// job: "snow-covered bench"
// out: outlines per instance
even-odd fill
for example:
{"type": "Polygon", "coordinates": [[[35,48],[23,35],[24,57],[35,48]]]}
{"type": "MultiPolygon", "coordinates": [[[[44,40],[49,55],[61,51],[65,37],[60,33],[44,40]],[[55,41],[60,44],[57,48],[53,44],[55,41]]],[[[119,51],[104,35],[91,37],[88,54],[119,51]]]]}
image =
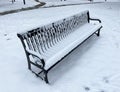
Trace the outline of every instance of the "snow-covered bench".
{"type": "Polygon", "coordinates": [[[20,39],[22,43],[27,57],[28,63],[28,68],[34,73],[42,79],[45,80],[46,83],[48,83],[48,79],[47,75],[49,70],[51,69],[57,64],[66,56],[71,52],[78,46],[81,44],[94,34],[96,34],[98,37],[100,34],[100,29],[102,28],[101,21],[98,19],[91,19],[89,16],[89,11],[83,11],[78,14],[62,19],[58,21],[56,21],[50,24],[38,27],[39,28],[32,29],[28,31],[20,33],[17,34],[20,39]],[[37,73],[36,71],[31,68],[31,64],[32,65],[40,69],[40,72],[37,73]],[[94,20],[100,22],[95,24],[90,23],[90,20],[94,20]]]}

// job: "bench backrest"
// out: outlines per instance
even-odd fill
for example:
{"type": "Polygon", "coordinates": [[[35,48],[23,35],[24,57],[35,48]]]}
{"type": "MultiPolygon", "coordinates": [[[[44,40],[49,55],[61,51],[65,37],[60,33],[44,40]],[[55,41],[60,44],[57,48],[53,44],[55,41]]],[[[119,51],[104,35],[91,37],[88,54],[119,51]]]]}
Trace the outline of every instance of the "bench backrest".
{"type": "Polygon", "coordinates": [[[29,31],[17,34],[18,36],[21,40],[25,50],[27,49],[25,48],[27,48],[33,51],[39,52],[41,54],[45,52],[50,48],[55,45],[55,44],[63,39],[69,34],[78,28],[86,23],[90,22],[89,21],[89,11],[83,11],[78,14],[74,15],[52,23],[44,26],[39,27],[35,29],[33,29],[29,31]]]}

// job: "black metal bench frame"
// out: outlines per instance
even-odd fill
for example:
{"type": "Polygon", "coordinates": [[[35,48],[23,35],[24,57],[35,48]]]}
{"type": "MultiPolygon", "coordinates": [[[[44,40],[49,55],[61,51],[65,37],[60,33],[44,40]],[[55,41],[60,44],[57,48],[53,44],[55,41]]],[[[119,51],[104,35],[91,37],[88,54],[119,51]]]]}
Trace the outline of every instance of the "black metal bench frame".
{"type": "MultiPolygon", "coordinates": [[[[81,43],[76,47],[73,49],[67,54],[62,58],[61,59],[61,60],[60,60],[56,63],[53,65],[47,70],[44,69],[45,63],[44,59],[42,59],[36,55],[30,52],[25,49],[26,48],[25,44],[23,40],[24,40],[21,34],[18,33],[17,35],[20,39],[24,48],[27,58],[28,64],[28,69],[32,71],[35,75],[39,77],[47,83],[49,83],[48,78],[48,72],[57,64],[63,59],[68,55],[75,49],[82,44],[94,34],[97,34],[95,35],[100,36],[100,30],[102,27],[102,26],[92,34],[81,43]],[[33,63],[30,59],[29,57],[30,55],[34,56],[40,59],[40,62],[43,64],[41,65],[37,63],[33,63]],[[31,64],[39,68],[41,71],[37,73],[32,70],[31,68],[31,64]]],[[[97,22],[101,23],[101,20],[99,19],[94,19],[90,18],[89,11],[87,13],[88,20],[87,18],[89,24],[91,20],[95,21],[99,21],[97,22]]]]}

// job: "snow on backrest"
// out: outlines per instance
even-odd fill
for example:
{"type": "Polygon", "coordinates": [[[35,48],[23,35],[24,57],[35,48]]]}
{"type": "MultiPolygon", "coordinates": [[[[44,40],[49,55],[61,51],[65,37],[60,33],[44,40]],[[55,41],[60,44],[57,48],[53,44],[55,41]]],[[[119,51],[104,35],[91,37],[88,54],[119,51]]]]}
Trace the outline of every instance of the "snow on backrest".
{"type": "Polygon", "coordinates": [[[31,30],[27,32],[22,33],[20,34],[24,40],[25,48],[27,48],[33,51],[39,52],[41,54],[45,53],[46,51],[52,47],[57,43],[63,39],[68,35],[73,32],[78,28],[86,23],[88,23],[88,11],[83,11],[85,12],[82,12],[78,14],[71,16],[67,18],[62,19],[60,20],[47,25],[42,26],[35,29],[31,30]]]}

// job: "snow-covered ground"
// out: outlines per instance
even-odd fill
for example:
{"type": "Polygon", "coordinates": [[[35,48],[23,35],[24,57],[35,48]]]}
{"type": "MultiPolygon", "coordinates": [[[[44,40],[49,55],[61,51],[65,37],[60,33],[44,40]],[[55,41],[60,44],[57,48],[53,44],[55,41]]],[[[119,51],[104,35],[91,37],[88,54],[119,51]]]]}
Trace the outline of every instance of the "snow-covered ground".
{"type": "MultiPolygon", "coordinates": [[[[12,4],[12,0],[0,0],[0,12],[2,12],[12,10],[24,8],[33,6],[39,4],[39,3],[34,0],[25,0],[26,2],[25,6],[23,3],[23,0],[17,0],[13,3],[12,4]]],[[[57,0],[38,0],[44,2],[47,4],[42,7],[46,7],[51,6],[62,5],[75,4],[79,4],[77,3],[81,4],[86,3],[90,3],[90,1],[86,0],[69,0],[65,1],[57,0]]],[[[101,0],[98,0],[94,2],[98,2],[101,0]]],[[[104,0],[100,1],[102,2],[104,0]]]]}
{"type": "MultiPolygon", "coordinates": [[[[47,3],[42,7],[55,6],[67,5],[71,5],[72,3],[72,5],[79,4],[86,4],[99,3],[105,2],[105,0],[93,0],[92,2],[89,0],[64,0],[66,1],[62,0],[63,1],[59,0],[39,0],[47,3]]],[[[107,0],[107,2],[116,2],[120,1],[120,0],[107,0]]]]}
{"type": "Polygon", "coordinates": [[[12,10],[19,9],[27,7],[29,7],[39,4],[39,3],[34,0],[25,0],[26,2],[25,6],[23,3],[23,0],[17,0],[13,3],[12,4],[12,0],[0,0],[0,12],[2,12],[12,10]]]}
{"type": "Polygon", "coordinates": [[[39,92],[37,91],[44,92],[120,92],[120,2],[114,2],[110,3],[104,3],[85,5],[69,6],[53,8],[42,8],[35,10],[27,11],[14,14],[4,15],[6,16],[0,16],[0,92],[39,92]],[[21,43],[19,39],[17,38],[16,33],[19,32],[31,29],[32,28],[37,27],[41,25],[47,24],[51,22],[71,15],[79,12],[84,10],[89,10],[92,17],[96,17],[101,19],[102,21],[103,28],[101,31],[101,35],[99,38],[95,36],[93,36],[82,45],[80,46],[68,56],[49,73],[49,79],[51,83],[50,85],[45,84],[42,80],[38,78],[27,69],[27,63],[24,51],[21,43]]]}
{"type": "MultiPolygon", "coordinates": [[[[43,7],[53,6],[60,5],[64,5],[77,4],[91,4],[91,2],[87,0],[68,0],[64,1],[64,0],[63,1],[59,0],[42,0],[43,2],[47,2],[46,3],[43,7]]],[[[101,1],[93,1],[96,2],[103,2],[103,0],[101,1]]]]}
{"type": "MultiPolygon", "coordinates": [[[[0,0],[0,13],[6,11],[15,10],[16,9],[20,9],[28,7],[32,7],[39,4],[41,2],[43,2],[47,3],[43,6],[41,7],[46,7],[53,6],[64,5],[79,4],[90,4],[92,3],[88,0],[68,0],[64,1],[58,0],[39,0],[37,1],[41,1],[39,2],[34,1],[36,0],[25,0],[26,4],[24,6],[23,1],[24,0],[17,0],[13,3],[12,4],[12,0],[0,0]]],[[[105,0],[95,0],[93,1],[94,3],[99,2],[105,2],[105,0]]],[[[113,0],[107,0],[107,2],[111,2],[112,1],[113,3],[113,0]]],[[[116,2],[120,1],[120,0],[114,0],[114,2],[116,2]]]]}

